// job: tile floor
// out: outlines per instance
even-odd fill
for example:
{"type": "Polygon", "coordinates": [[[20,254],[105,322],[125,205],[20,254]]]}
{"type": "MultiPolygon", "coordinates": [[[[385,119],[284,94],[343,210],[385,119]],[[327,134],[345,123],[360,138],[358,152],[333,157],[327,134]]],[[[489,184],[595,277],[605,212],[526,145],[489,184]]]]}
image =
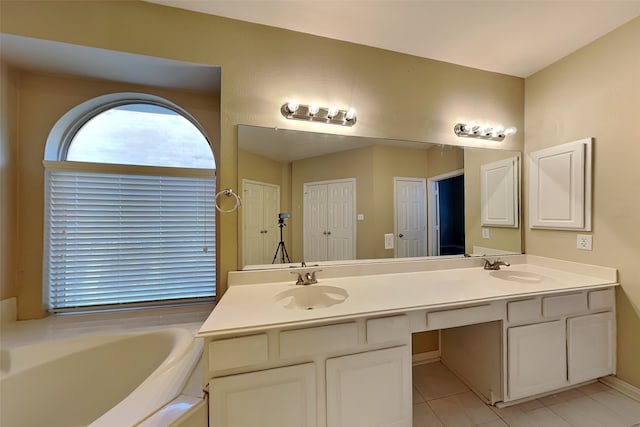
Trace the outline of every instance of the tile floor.
{"type": "Polygon", "coordinates": [[[593,383],[582,387],[502,409],[484,404],[474,393],[441,363],[437,362],[413,367],[413,427],[469,427],[473,426],[496,427],[640,427],[640,403],[633,400],[599,382],[593,383]]]}

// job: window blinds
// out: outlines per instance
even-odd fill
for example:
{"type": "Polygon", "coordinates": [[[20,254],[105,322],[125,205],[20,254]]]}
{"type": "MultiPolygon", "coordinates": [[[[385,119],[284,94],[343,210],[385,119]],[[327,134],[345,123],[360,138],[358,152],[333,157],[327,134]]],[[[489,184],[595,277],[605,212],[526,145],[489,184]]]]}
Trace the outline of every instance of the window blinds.
{"type": "Polygon", "coordinates": [[[215,177],[213,171],[207,171],[209,176],[160,176],[47,169],[46,174],[47,195],[45,202],[45,287],[50,311],[57,312],[126,304],[151,305],[179,300],[212,299],[215,295],[215,177]]]}

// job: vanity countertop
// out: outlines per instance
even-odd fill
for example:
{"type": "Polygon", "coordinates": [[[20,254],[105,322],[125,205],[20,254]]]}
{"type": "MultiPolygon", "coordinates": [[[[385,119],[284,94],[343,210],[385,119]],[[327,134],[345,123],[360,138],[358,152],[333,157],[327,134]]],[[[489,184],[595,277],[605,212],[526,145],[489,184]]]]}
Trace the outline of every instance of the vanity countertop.
{"type": "MultiPolygon", "coordinates": [[[[348,271],[341,277],[323,277],[322,272],[318,273],[318,284],[309,286],[331,286],[344,289],[349,295],[344,302],[328,307],[311,310],[285,308],[276,301],[276,295],[289,289],[295,289],[294,277],[286,281],[280,281],[230,286],[200,329],[199,336],[225,336],[248,333],[276,327],[303,326],[364,316],[405,313],[417,310],[446,308],[484,302],[616,285],[616,269],[561,261],[528,255],[502,257],[512,264],[497,271],[484,270],[480,259],[465,259],[453,260],[453,264],[459,261],[460,268],[452,268],[452,260],[446,261],[446,268],[417,271],[350,275],[348,271]]],[[[333,270],[328,276],[340,274],[333,270]]]]}

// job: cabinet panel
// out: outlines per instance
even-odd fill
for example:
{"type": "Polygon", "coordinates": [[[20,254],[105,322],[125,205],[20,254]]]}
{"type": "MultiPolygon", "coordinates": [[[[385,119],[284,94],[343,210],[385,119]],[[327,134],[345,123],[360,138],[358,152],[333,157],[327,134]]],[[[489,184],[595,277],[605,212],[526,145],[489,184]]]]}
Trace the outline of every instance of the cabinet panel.
{"type": "Polygon", "coordinates": [[[227,369],[256,364],[265,362],[268,358],[268,339],[266,334],[248,336],[212,341],[209,345],[209,367],[210,371],[227,369]]]}
{"type": "Polygon", "coordinates": [[[408,316],[405,315],[371,319],[366,321],[366,336],[367,344],[376,344],[395,341],[405,342],[410,338],[409,321],[408,316]]]}
{"type": "Polygon", "coordinates": [[[526,300],[509,302],[507,304],[507,318],[509,322],[529,322],[539,320],[541,316],[541,307],[540,300],[538,298],[526,300]]]}
{"type": "Polygon", "coordinates": [[[578,383],[614,373],[615,356],[613,312],[603,313],[572,318],[567,320],[567,334],[569,378],[570,383],[578,383]]]}
{"type": "Polygon", "coordinates": [[[411,358],[409,345],[329,359],[326,363],[327,377],[327,427],[412,427],[412,401],[411,358]]]}
{"type": "Polygon", "coordinates": [[[544,297],[542,301],[542,311],[544,317],[555,317],[564,315],[577,314],[587,311],[587,298],[585,293],[572,294],[549,297],[544,297]]]}
{"type": "Polygon", "coordinates": [[[280,332],[280,357],[287,358],[346,350],[351,349],[357,345],[358,341],[358,330],[355,322],[286,331],[280,332]]]}
{"type": "Polygon", "coordinates": [[[520,398],[552,390],[567,385],[565,325],[562,321],[549,322],[517,327],[508,328],[507,332],[508,340],[508,391],[510,399],[520,398]]]}
{"type": "Polygon", "coordinates": [[[429,330],[442,329],[452,327],[461,326],[497,320],[501,320],[504,316],[504,309],[490,304],[475,306],[427,313],[427,326],[429,330]]]}
{"type": "Polygon", "coordinates": [[[590,310],[595,310],[610,309],[614,307],[615,303],[615,295],[613,289],[606,289],[604,290],[592,291],[588,293],[588,306],[590,310]]]}
{"type": "Polygon", "coordinates": [[[316,408],[315,364],[309,363],[299,365],[216,378],[210,381],[210,420],[212,427],[315,427],[317,423],[316,408]]]}

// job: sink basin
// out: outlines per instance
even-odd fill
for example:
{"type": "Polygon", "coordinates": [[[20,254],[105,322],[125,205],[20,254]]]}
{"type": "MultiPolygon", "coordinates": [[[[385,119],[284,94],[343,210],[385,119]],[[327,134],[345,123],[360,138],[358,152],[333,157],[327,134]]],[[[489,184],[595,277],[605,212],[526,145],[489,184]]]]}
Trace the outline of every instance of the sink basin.
{"type": "Polygon", "coordinates": [[[494,277],[504,280],[519,282],[524,283],[539,283],[545,280],[551,280],[547,277],[531,272],[506,269],[502,270],[491,271],[489,274],[494,277]]]}
{"type": "Polygon", "coordinates": [[[275,297],[276,302],[285,308],[290,309],[312,310],[316,309],[320,309],[343,303],[347,299],[349,295],[347,291],[341,288],[332,286],[314,284],[306,286],[296,286],[295,288],[280,292],[275,297]]]}

